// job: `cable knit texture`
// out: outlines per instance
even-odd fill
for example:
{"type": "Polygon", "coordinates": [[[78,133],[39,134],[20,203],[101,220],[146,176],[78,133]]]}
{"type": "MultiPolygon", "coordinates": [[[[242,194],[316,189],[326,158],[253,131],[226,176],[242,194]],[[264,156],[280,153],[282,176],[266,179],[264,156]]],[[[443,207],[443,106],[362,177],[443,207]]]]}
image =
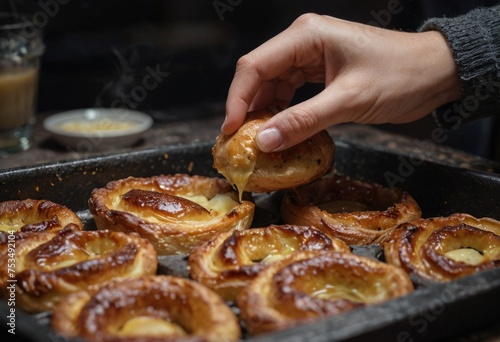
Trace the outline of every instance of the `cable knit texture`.
{"type": "Polygon", "coordinates": [[[500,114],[500,5],[489,8],[478,8],[462,16],[454,18],[434,18],[427,21],[421,26],[420,31],[438,30],[445,36],[453,52],[457,65],[463,93],[461,100],[447,104],[437,109],[433,114],[439,125],[446,128],[457,129],[467,122],[482,117],[500,114]]]}

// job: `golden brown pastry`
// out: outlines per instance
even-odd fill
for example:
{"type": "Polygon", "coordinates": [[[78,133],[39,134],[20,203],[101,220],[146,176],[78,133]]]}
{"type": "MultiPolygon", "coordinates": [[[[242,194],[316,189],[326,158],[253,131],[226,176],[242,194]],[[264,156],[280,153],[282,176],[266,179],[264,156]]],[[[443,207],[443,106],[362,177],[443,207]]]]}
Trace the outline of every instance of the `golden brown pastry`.
{"type": "Polygon", "coordinates": [[[304,141],[284,151],[268,153],[261,152],[256,146],[255,139],[256,133],[260,126],[274,114],[270,111],[263,110],[248,113],[245,121],[238,131],[229,136],[221,134],[217,137],[212,152],[214,160],[214,167],[232,184],[236,186],[240,194],[246,191],[260,193],[293,188],[311,181],[320,177],[329,171],[333,164],[335,145],[327,131],[323,131],[304,141]]]}
{"type": "Polygon", "coordinates": [[[8,235],[15,235],[15,238],[19,238],[29,232],[57,231],[62,229],[69,224],[75,224],[79,229],[83,229],[83,224],[78,216],[71,210],[65,206],[46,200],[24,199],[26,200],[13,200],[0,202],[0,243],[5,243],[8,239],[8,235]]]}
{"type": "Polygon", "coordinates": [[[270,264],[279,260],[296,251],[315,250],[328,250],[342,252],[350,252],[349,245],[338,239],[330,238],[323,233],[312,228],[288,225],[272,225],[268,227],[254,228],[241,231],[230,232],[219,234],[196,249],[189,257],[190,274],[192,278],[214,290],[226,300],[232,301],[236,299],[237,294],[263,269],[270,264]]]}
{"type": "Polygon", "coordinates": [[[421,209],[414,199],[407,192],[396,189],[386,188],[374,183],[365,182],[338,175],[330,175],[311,183],[287,192],[282,201],[280,210],[282,218],[285,223],[300,225],[310,225],[331,235],[341,239],[351,245],[365,245],[374,243],[377,239],[400,224],[421,217],[421,209]]]}
{"type": "Polygon", "coordinates": [[[484,270],[500,266],[500,221],[489,218],[476,218],[470,215],[458,213],[445,217],[439,217],[417,220],[400,225],[382,241],[386,261],[394,265],[401,267],[409,273],[427,280],[432,280],[440,282],[445,282],[453,280],[484,270]]]}
{"type": "Polygon", "coordinates": [[[241,312],[240,316],[246,328],[253,334],[259,334],[287,328],[319,319],[340,314],[352,309],[378,303],[413,292],[413,285],[408,275],[401,269],[376,260],[349,253],[303,251],[292,254],[288,257],[269,266],[260,272],[257,276],[239,295],[237,302],[241,312]]]}
{"type": "Polygon", "coordinates": [[[17,278],[18,267],[23,261],[18,259],[23,253],[27,253],[32,249],[49,241],[57,235],[62,229],[79,230],[83,230],[83,224],[78,216],[71,210],[65,206],[46,200],[24,199],[26,200],[13,200],[0,202],[0,297],[9,301],[9,305],[15,304],[19,306],[17,295],[19,288],[19,284],[17,278]]]}
{"type": "Polygon", "coordinates": [[[214,178],[199,176],[190,176],[186,174],[163,175],[146,178],[137,178],[131,177],[110,182],[103,188],[96,189],[92,192],[89,202],[89,208],[99,229],[106,229],[125,232],[135,232],[151,242],[159,255],[187,254],[217,233],[236,230],[241,230],[250,227],[256,207],[253,202],[246,200],[238,203],[238,195],[227,181],[221,178],[214,178]]]}
{"type": "Polygon", "coordinates": [[[228,342],[240,340],[240,329],[236,316],[217,294],[200,284],[188,279],[169,276],[147,276],[108,284],[97,290],[75,293],[60,303],[54,312],[51,324],[54,330],[66,337],[74,337],[79,336],[88,341],[203,341],[228,342]]]}
{"type": "Polygon", "coordinates": [[[10,295],[8,287],[11,283],[7,279],[14,279],[16,289],[15,294],[16,306],[28,312],[34,313],[53,309],[54,305],[67,295],[74,292],[82,290],[89,286],[106,283],[114,279],[122,279],[155,273],[157,268],[157,258],[153,246],[146,240],[136,235],[128,235],[123,233],[107,231],[83,231],[76,229],[71,224],[52,237],[45,239],[46,234],[34,234],[28,238],[17,240],[14,248],[4,248],[0,255],[0,261],[2,269],[1,289],[4,299],[10,295]],[[8,269],[4,261],[10,259],[15,258],[12,273],[8,269]]]}

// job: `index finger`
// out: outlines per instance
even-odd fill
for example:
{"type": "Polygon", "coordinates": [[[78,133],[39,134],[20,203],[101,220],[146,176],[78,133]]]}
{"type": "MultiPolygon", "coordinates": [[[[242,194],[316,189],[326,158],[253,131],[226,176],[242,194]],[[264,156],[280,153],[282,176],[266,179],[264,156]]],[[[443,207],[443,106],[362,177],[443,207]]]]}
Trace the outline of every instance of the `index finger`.
{"type": "Polygon", "coordinates": [[[300,59],[297,52],[301,39],[301,34],[290,28],[288,28],[238,60],[235,75],[230,85],[226,102],[226,119],[221,130],[226,134],[232,134],[243,122],[252,102],[263,83],[267,81],[278,77],[291,68],[297,65],[297,60],[300,59]]]}

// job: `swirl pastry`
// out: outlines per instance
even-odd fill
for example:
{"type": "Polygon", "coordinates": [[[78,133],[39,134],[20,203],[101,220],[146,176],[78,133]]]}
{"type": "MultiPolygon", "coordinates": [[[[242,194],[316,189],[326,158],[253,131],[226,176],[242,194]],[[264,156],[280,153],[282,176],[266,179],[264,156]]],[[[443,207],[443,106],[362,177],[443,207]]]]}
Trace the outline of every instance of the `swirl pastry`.
{"type": "Polygon", "coordinates": [[[89,200],[89,207],[98,228],[126,232],[135,232],[151,242],[159,255],[187,254],[217,233],[235,230],[241,230],[250,227],[255,209],[254,203],[246,200],[238,203],[238,195],[227,181],[221,178],[212,178],[200,176],[191,176],[184,174],[162,175],[149,178],[135,178],[131,177],[110,182],[104,188],[94,189],[89,200]]]}
{"type": "Polygon", "coordinates": [[[67,337],[82,336],[85,340],[97,341],[205,341],[224,342],[237,341],[240,336],[240,329],[236,316],[217,294],[200,284],[188,279],[170,276],[146,276],[108,284],[100,288],[77,293],[69,296],[59,304],[52,317],[52,326],[55,331],[67,337]]]}
{"type": "Polygon", "coordinates": [[[189,257],[190,274],[193,279],[213,289],[226,300],[234,301],[238,293],[263,269],[268,265],[279,260],[296,251],[315,250],[329,250],[341,252],[350,252],[349,245],[338,239],[330,238],[320,231],[311,228],[288,225],[272,225],[264,228],[255,228],[239,231],[223,233],[216,236],[195,250],[189,257]]]}
{"type": "MultiPolygon", "coordinates": [[[[39,237],[45,234],[38,235],[17,241],[13,253],[15,252],[15,263],[14,282],[16,289],[16,305],[28,312],[34,313],[53,309],[54,305],[68,294],[85,289],[87,286],[103,284],[114,279],[121,279],[155,273],[157,268],[157,259],[153,246],[146,240],[134,235],[108,231],[88,231],[74,230],[72,225],[69,225],[47,241],[39,237]]],[[[0,291],[6,291],[7,284],[3,283],[0,291]]],[[[0,259],[5,259],[6,255],[2,255],[0,259]]]]}
{"type": "Polygon", "coordinates": [[[214,166],[231,184],[235,185],[241,195],[244,191],[257,192],[269,192],[277,190],[293,188],[311,181],[328,172],[333,164],[335,145],[330,135],[324,130],[310,138],[284,151],[268,153],[261,152],[256,146],[255,141],[256,133],[260,126],[274,114],[270,111],[262,110],[248,113],[245,121],[236,133],[229,136],[222,134],[218,136],[212,150],[214,161],[214,166]]]}
{"type": "Polygon", "coordinates": [[[407,273],[401,269],[376,260],[349,253],[303,251],[295,253],[286,258],[271,265],[260,272],[257,276],[239,295],[237,301],[245,327],[254,335],[288,328],[300,324],[343,313],[352,309],[378,303],[413,292],[413,285],[407,273]]]}
{"type": "Polygon", "coordinates": [[[417,220],[400,225],[382,241],[386,261],[394,265],[401,267],[409,273],[424,279],[442,282],[450,281],[484,270],[500,266],[500,222],[490,218],[476,218],[467,214],[456,213],[446,217],[439,217],[417,220]]]}
{"type": "Polygon", "coordinates": [[[283,197],[280,210],[283,221],[290,224],[314,226],[316,228],[345,241],[351,245],[366,245],[374,243],[377,239],[400,224],[421,217],[421,209],[414,199],[406,192],[398,189],[385,188],[375,183],[364,182],[339,175],[332,175],[318,180],[312,183],[287,192],[283,197]]]}
{"type": "Polygon", "coordinates": [[[83,229],[83,224],[78,216],[70,209],[62,205],[46,200],[24,199],[26,200],[13,200],[0,203],[0,243],[5,243],[9,234],[14,234],[16,239],[20,238],[30,232],[43,232],[50,231],[55,232],[62,229],[69,224],[75,224],[79,229],[83,229]]]}

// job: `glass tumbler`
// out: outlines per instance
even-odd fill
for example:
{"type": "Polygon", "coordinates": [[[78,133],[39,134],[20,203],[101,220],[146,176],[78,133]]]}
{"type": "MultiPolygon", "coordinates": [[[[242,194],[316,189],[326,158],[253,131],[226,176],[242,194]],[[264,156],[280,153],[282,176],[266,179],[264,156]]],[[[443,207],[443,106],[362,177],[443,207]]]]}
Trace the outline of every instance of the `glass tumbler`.
{"type": "Polygon", "coordinates": [[[45,49],[42,36],[42,30],[23,16],[22,18],[8,13],[0,13],[0,156],[29,149],[32,143],[38,87],[38,79],[40,64],[40,59],[45,49]]]}

